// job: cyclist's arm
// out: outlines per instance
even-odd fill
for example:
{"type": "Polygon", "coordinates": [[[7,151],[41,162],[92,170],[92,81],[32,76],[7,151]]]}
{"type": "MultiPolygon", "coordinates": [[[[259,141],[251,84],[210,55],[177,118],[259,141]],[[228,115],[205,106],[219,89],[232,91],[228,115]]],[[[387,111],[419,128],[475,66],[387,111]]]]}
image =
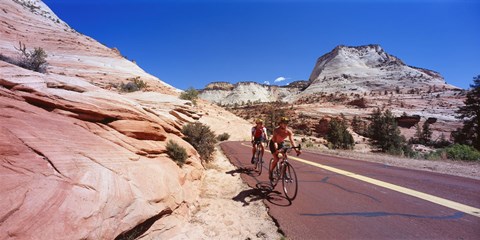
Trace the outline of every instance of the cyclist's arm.
{"type": "Polygon", "coordinates": [[[288,137],[292,147],[295,147],[296,146],[293,138],[293,134],[292,131],[288,130],[288,137]]]}
{"type": "Polygon", "coordinates": [[[251,130],[251,142],[253,143],[254,140],[255,128],[254,126],[251,130]]]}
{"type": "MultiPolygon", "coordinates": [[[[288,136],[291,143],[292,148],[293,147],[297,147],[296,146],[295,142],[293,138],[293,133],[290,129],[289,131],[289,136],[288,136]]],[[[301,152],[301,151],[297,149],[295,149],[295,150],[298,156],[301,152]]]]}
{"type": "Polygon", "coordinates": [[[279,150],[278,152],[278,143],[275,141],[276,137],[276,131],[274,130],[272,134],[271,141],[275,150],[275,152],[271,154],[276,154],[274,155],[278,154],[279,150]]]}

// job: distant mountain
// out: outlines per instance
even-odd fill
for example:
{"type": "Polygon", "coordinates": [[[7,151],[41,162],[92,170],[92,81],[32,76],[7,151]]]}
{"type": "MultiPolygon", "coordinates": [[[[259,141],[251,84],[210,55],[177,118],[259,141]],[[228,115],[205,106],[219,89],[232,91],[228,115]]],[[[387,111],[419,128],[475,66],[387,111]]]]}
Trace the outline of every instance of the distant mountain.
{"type": "Polygon", "coordinates": [[[202,90],[200,90],[200,98],[219,104],[244,104],[258,102],[271,102],[288,98],[290,96],[296,96],[306,85],[306,81],[303,85],[298,82],[290,84],[289,86],[284,86],[266,85],[253,82],[241,82],[234,84],[223,82],[216,82],[209,84],[202,90]]]}
{"type": "Polygon", "coordinates": [[[242,82],[235,84],[223,82],[210,84],[200,91],[200,97],[209,101],[222,104],[228,104],[252,102],[290,101],[302,98],[307,98],[311,94],[351,93],[360,94],[374,92],[394,91],[400,93],[442,90],[460,90],[456,87],[448,84],[438,72],[421,68],[406,65],[402,60],[385,52],[380,45],[370,45],[354,47],[340,45],[318,59],[308,81],[298,81],[285,86],[264,85],[251,82],[242,82]]]}
{"type": "Polygon", "coordinates": [[[318,59],[309,79],[310,85],[302,94],[307,94],[319,92],[329,93],[338,91],[342,92],[347,91],[359,92],[382,91],[386,90],[391,91],[398,89],[405,91],[412,89],[428,89],[433,87],[443,89],[456,89],[458,88],[447,84],[439,73],[434,71],[406,65],[402,60],[385,52],[380,45],[370,45],[354,47],[340,45],[318,59]]]}

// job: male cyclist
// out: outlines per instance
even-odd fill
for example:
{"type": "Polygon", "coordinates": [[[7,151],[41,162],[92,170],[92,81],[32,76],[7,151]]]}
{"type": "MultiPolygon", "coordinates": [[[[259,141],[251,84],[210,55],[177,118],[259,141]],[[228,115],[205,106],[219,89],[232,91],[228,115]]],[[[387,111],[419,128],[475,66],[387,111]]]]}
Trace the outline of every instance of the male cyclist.
{"type": "Polygon", "coordinates": [[[255,120],[256,124],[251,130],[252,153],[251,163],[253,164],[254,162],[254,157],[256,149],[256,143],[259,142],[262,150],[262,156],[264,152],[264,148],[263,141],[266,141],[267,137],[267,133],[266,129],[263,125],[263,121],[264,120],[260,119],[255,120]]]}
{"type": "MultiPolygon", "coordinates": [[[[290,120],[286,117],[282,117],[279,122],[279,126],[274,129],[272,137],[269,144],[270,150],[273,156],[273,162],[269,170],[269,177],[271,181],[273,179],[272,175],[273,169],[276,165],[279,160],[278,156],[279,150],[279,149],[283,148],[284,144],[284,140],[288,137],[289,141],[292,146],[295,146],[295,143],[293,139],[293,133],[287,126],[290,120]]],[[[295,149],[297,155],[301,155],[301,150],[295,149]]]]}

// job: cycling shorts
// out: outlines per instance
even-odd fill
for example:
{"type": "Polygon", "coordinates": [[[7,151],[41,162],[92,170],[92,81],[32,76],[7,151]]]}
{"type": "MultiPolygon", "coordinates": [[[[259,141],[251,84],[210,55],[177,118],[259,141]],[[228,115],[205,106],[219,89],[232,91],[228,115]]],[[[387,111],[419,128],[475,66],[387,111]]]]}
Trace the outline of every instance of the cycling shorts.
{"type": "Polygon", "coordinates": [[[274,142],[271,140],[270,139],[269,146],[270,150],[272,154],[274,154],[276,150],[283,148],[284,144],[284,142],[278,143],[276,144],[278,144],[278,148],[276,149],[275,150],[274,142]]]}

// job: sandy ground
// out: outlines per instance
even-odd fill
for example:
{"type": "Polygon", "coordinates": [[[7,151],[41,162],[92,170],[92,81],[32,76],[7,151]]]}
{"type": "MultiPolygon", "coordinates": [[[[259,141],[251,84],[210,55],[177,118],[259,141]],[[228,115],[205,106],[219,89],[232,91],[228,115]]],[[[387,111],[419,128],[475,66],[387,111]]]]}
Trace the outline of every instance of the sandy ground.
{"type": "Polygon", "coordinates": [[[278,232],[278,228],[268,214],[268,210],[262,200],[249,196],[250,187],[243,183],[236,169],[223,154],[218,146],[214,160],[206,166],[206,171],[200,189],[200,198],[193,211],[193,215],[190,222],[183,227],[180,234],[173,239],[282,239],[283,236],[278,232]]]}

